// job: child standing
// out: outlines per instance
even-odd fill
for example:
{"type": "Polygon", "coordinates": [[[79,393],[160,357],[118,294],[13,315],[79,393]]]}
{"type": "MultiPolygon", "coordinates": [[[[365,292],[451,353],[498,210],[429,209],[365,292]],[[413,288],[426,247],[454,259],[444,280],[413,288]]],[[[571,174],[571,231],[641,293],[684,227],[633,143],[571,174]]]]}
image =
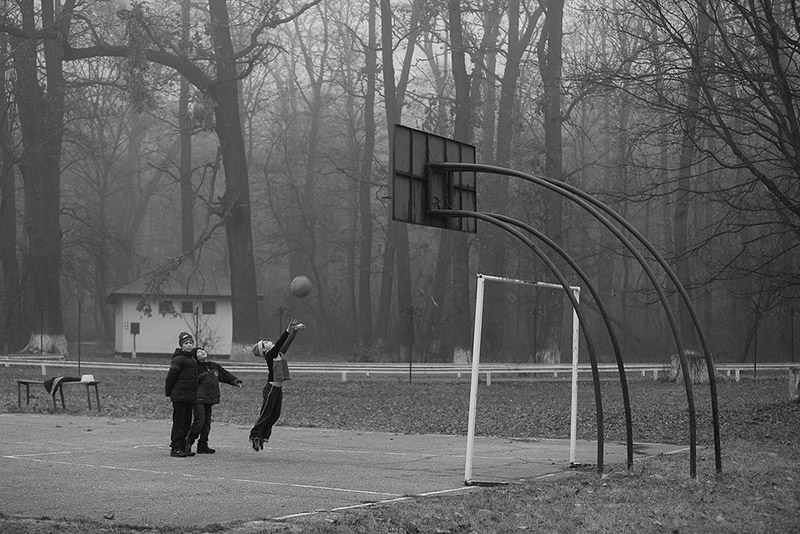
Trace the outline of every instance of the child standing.
{"type": "Polygon", "coordinates": [[[212,418],[212,406],[220,402],[220,396],[219,381],[237,387],[243,387],[243,382],[219,364],[208,360],[208,355],[204,349],[198,347],[196,354],[198,365],[198,376],[196,402],[193,407],[194,420],[191,425],[187,438],[187,447],[190,452],[194,442],[198,439],[197,454],[214,454],[216,451],[208,446],[208,439],[212,418]]]}
{"type": "Polygon", "coordinates": [[[181,332],[178,337],[178,343],[179,347],[175,349],[165,382],[165,393],[171,400],[173,407],[173,413],[170,448],[172,457],[181,457],[194,456],[194,453],[187,449],[187,436],[192,422],[193,406],[196,400],[197,392],[197,363],[195,356],[194,339],[188,332],[181,332]]]}
{"type": "Polygon", "coordinates": [[[282,385],[284,380],[289,380],[288,376],[284,376],[280,371],[284,362],[280,361],[294,339],[298,330],[306,328],[303,324],[293,319],[277,341],[261,340],[253,346],[252,352],[256,357],[265,359],[268,367],[268,379],[263,389],[263,399],[260,412],[257,420],[250,432],[249,438],[252,448],[257,451],[263,450],[264,444],[268,442],[274,425],[280,417],[282,405],[282,385]]]}

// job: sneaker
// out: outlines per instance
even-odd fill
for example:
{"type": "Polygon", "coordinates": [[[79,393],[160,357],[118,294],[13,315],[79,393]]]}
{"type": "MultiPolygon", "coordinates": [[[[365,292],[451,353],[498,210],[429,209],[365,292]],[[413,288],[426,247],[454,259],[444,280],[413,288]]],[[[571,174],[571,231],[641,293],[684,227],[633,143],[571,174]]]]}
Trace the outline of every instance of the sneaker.
{"type": "Polygon", "coordinates": [[[178,457],[182,458],[188,456],[183,450],[177,449],[172,449],[170,455],[172,457],[178,457]]]}
{"type": "Polygon", "coordinates": [[[216,450],[211,448],[206,445],[198,445],[197,452],[197,454],[213,454],[217,451],[216,450]]]}
{"type": "Polygon", "coordinates": [[[262,450],[263,446],[261,444],[261,439],[257,437],[250,437],[250,440],[252,448],[256,451],[258,451],[262,450]]]}
{"type": "Polygon", "coordinates": [[[188,457],[192,457],[195,456],[195,453],[188,447],[183,450],[184,454],[188,457]]]}

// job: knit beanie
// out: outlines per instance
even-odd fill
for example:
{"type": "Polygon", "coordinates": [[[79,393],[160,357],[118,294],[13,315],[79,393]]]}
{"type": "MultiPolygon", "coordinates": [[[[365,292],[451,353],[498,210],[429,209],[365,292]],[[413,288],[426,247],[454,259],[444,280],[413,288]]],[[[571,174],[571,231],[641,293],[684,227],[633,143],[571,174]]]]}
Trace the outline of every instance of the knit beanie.
{"type": "Polygon", "coordinates": [[[181,347],[186,340],[192,340],[193,342],[193,338],[192,335],[187,332],[181,332],[178,337],[178,345],[181,347]]]}

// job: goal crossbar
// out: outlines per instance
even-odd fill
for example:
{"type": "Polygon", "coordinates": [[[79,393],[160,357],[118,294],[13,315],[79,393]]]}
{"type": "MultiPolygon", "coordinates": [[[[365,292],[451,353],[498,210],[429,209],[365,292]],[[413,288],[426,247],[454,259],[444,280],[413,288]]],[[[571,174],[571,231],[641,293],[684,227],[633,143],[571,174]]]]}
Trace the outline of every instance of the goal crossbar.
{"type": "MultiPolygon", "coordinates": [[[[480,351],[482,336],[483,309],[486,281],[526,285],[551,289],[564,289],[560,284],[530,281],[487,275],[478,273],[477,280],[475,314],[472,355],[470,399],[466,458],[464,480],[467,485],[477,484],[472,480],[472,471],[477,405],[477,393],[479,381],[480,365],[480,351]]],[[[572,320],[572,365],[571,388],[570,427],[570,445],[569,458],[570,466],[575,465],[575,459],[577,439],[577,397],[579,342],[579,324],[577,311],[573,309],[572,320]]],[[[580,286],[570,286],[576,302],[580,301],[580,286]]]]}

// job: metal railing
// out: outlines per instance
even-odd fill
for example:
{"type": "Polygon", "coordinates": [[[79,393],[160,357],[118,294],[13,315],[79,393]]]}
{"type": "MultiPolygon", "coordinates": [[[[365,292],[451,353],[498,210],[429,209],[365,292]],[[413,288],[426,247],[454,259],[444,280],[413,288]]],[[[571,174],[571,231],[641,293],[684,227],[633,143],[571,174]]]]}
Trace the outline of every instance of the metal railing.
{"type": "MultiPolygon", "coordinates": [[[[437,377],[452,377],[456,379],[471,377],[471,364],[431,363],[372,363],[291,361],[291,372],[295,375],[339,375],[343,383],[350,377],[390,376],[437,377]]],[[[488,386],[494,381],[516,379],[557,379],[571,376],[572,364],[535,364],[485,363],[480,365],[479,373],[488,386]]],[[[773,375],[800,366],[800,362],[783,362],[779,363],[759,363],[756,368],[752,363],[737,364],[723,363],[714,365],[719,376],[733,377],[738,383],[743,377],[756,376],[761,372],[773,375]]],[[[54,359],[43,359],[35,355],[27,359],[16,355],[12,357],[0,356],[0,367],[39,367],[42,376],[62,372],[58,369],[78,369],[79,362],[54,359]]],[[[140,363],[132,360],[115,362],[89,361],[80,363],[80,369],[92,370],[115,369],[167,372],[169,363],[140,363]]],[[[670,364],[648,363],[625,364],[625,371],[655,380],[669,376],[670,364]]],[[[263,362],[244,362],[220,360],[223,366],[232,373],[266,374],[267,369],[263,362]]],[[[598,364],[598,371],[609,378],[619,374],[616,363],[598,364]]],[[[591,374],[591,365],[579,363],[578,370],[579,376],[591,374]]]]}

